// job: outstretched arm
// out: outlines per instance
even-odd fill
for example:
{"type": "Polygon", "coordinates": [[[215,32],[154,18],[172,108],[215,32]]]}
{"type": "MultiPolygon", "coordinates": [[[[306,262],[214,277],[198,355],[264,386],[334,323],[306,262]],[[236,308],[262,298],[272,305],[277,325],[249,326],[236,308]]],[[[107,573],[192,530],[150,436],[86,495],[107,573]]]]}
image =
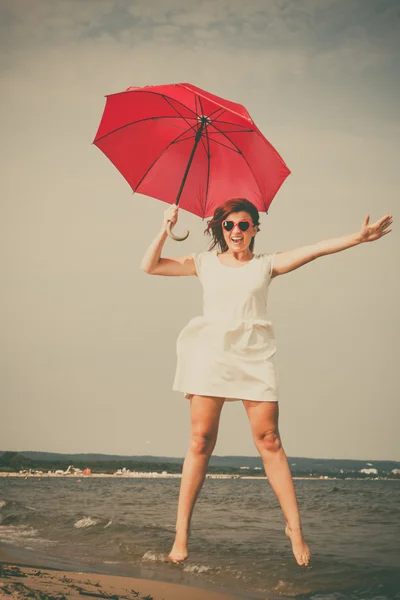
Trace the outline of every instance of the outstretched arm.
{"type": "Polygon", "coordinates": [[[168,207],[164,214],[164,220],[162,228],[148,248],[141,262],[141,269],[145,272],[150,274],[168,276],[188,276],[197,274],[193,256],[190,255],[172,258],[162,258],[161,255],[167,236],[167,226],[169,221],[175,224],[178,218],[178,206],[174,204],[168,207]]]}
{"type": "Polygon", "coordinates": [[[389,233],[392,229],[388,229],[392,223],[392,215],[386,215],[372,225],[369,224],[369,215],[366,216],[361,229],[359,232],[343,236],[322,241],[311,245],[305,246],[289,251],[277,253],[274,260],[272,276],[284,274],[294,270],[320,257],[341,251],[364,242],[368,242],[376,240],[389,233]]]}

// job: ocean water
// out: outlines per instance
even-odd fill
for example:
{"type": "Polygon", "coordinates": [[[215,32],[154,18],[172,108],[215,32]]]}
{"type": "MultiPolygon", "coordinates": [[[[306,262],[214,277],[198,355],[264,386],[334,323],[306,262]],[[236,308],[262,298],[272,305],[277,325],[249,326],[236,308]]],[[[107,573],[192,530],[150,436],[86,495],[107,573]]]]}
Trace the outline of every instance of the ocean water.
{"type": "Polygon", "coordinates": [[[400,480],[296,480],[295,485],[301,513],[304,533],[312,553],[311,566],[301,568],[295,563],[288,538],[284,534],[284,520],[277,500],[266,480],[240,479],[207,479],[194,511],[188,561],[178,566],[165,561],[172,544],[180,479],[52,478],[9,478],[0,478],[0,545],[26,563],[36,561],[37,565],[138,576],[231,591],[247,599],[285,597],[318,600],[400,599],[400,480]]]}

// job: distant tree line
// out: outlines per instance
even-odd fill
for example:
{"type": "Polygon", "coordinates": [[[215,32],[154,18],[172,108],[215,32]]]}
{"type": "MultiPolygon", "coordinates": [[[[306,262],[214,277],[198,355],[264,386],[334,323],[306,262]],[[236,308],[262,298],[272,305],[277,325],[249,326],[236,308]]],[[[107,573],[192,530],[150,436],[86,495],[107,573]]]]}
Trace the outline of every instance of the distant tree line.
{"type": "MultiPolygon", "coordinates": [[[[125,468],[130,471],[147,472],[159,472],[166,471],[169,473],[181,473],[182,469],[183,461],[178,463],[137,461],[129,460],[124,461],[120,460],[112,461],[113,460],[82,461],[78,461],[73,462],[73,466],[83,470],[88,467],[91,469],[92,473],[113,473],[119,469],[125,468]]],[[[19,472],[21,469],[26,470],[41,470],[45,472],[49,470],[66,470],[71,463],[69,460],[34,460],[29,458],[18,452],[6,451],[0,457],[0,471],[7,472],[19,472]]],[[[209,466],[208,473],[236,474],[242,472],[237,468],[233,467],[209,466]]],[[[257,470],[254,474],[260,474],[257,470]]]]}
{"type": "MultiPolygon", "coordinates": [[[[155,472],[160,473],[164,471],[173,474],[178,474],[182,472],[183,459],[179,460],[174,459],[174,462],[135,459],[121,460],[102,459],[98,460],[81,460],[77,457],[73,461],[68,455],[65,459],[45,458],[30,458],[21,453],[13,451],[6,451],[0,454],[0,472],[18,472],[22,470],[39,470],[45,472],[59,470],[65,471],[69,465],[82,470],[89,467],[93,473],[113,473],[120,469],[141,472],[155,472]]],[[[326,465],[317,465],[313,468],[302,468],[298,466],[291,466],[292,475],[300,477],[317,477],[327,475],[341,479],[350,477],[367,478],[374,476],[362,473],[357,470],[345,472],[330,468],[326,465]]],[[[207,470],[209,474],[218,474],[252,476],[264,475],[264,471],[252,468],[241,469],[237,466],[209,465],[207,470]]],[[[381,471],[378,475],[390,475],[381,471]]]]}
{"type": "Polygon", "coordinates": [[[31,461],[24,456],[18,452],[6,451],[0,457],[0,471],[6,471],[11,472],[18,471],[25,466],[22,466],[31,461]]]}

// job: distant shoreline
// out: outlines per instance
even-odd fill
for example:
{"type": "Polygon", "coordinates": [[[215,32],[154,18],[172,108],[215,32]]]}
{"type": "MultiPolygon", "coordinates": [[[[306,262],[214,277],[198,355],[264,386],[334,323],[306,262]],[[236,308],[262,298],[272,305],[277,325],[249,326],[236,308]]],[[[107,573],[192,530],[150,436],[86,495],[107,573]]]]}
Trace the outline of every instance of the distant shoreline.
{"type": "MultiPolygon", "coordinates": [[[[30,478],[38,479],[45,478],[60,478],[82,480],[80,479],[101,478],[126,479],[180,479],[183,475],[172,473],[173,474],[166,473],[132,472],[124,474],[102,473],[93,473],[89,475],[77,474],[72,473],[66,474],[45,473],[39,474],[34,473],[30,474],[14,472],[0,472],[0,477],[10,477],[27,479],[30,478]]],[[[400,477],[384,477],[380,476],[358,477],[334,477],[320,475],[322,476],[293,476],[292,480],[330,480],[334,481],[353,480],[361,481],[362,480],[379,480],[400,481],[400,477]]],[[[206,479],[234,479],[257,480],[267,480],[267,476],[253,476],[241,475],[219,474],[207,474],[206,479]]]]}

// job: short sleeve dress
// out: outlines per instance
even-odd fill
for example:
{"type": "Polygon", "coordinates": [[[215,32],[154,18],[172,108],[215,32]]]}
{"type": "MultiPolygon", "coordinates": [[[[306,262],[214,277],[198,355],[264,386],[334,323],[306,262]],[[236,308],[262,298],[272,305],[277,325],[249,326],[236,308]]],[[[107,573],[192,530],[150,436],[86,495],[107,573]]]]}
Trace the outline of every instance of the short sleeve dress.
{"type": "Polygon", "coordinates": [[[203,315],[192,319],[181,332],[177,340],[177,367],[172,390],[184,392],[187,399],[195,394],[222,398],[232,400],[278,401],[278,391],[277,376],[274,360],[276,344],[272,325],[267,316],[267,299],[274,258],[274,254],[257,254],[242,267],[230,267],[222,264],[215,252],[207,251],[193,255],[198,276],[203,288],[203,315]]]}

